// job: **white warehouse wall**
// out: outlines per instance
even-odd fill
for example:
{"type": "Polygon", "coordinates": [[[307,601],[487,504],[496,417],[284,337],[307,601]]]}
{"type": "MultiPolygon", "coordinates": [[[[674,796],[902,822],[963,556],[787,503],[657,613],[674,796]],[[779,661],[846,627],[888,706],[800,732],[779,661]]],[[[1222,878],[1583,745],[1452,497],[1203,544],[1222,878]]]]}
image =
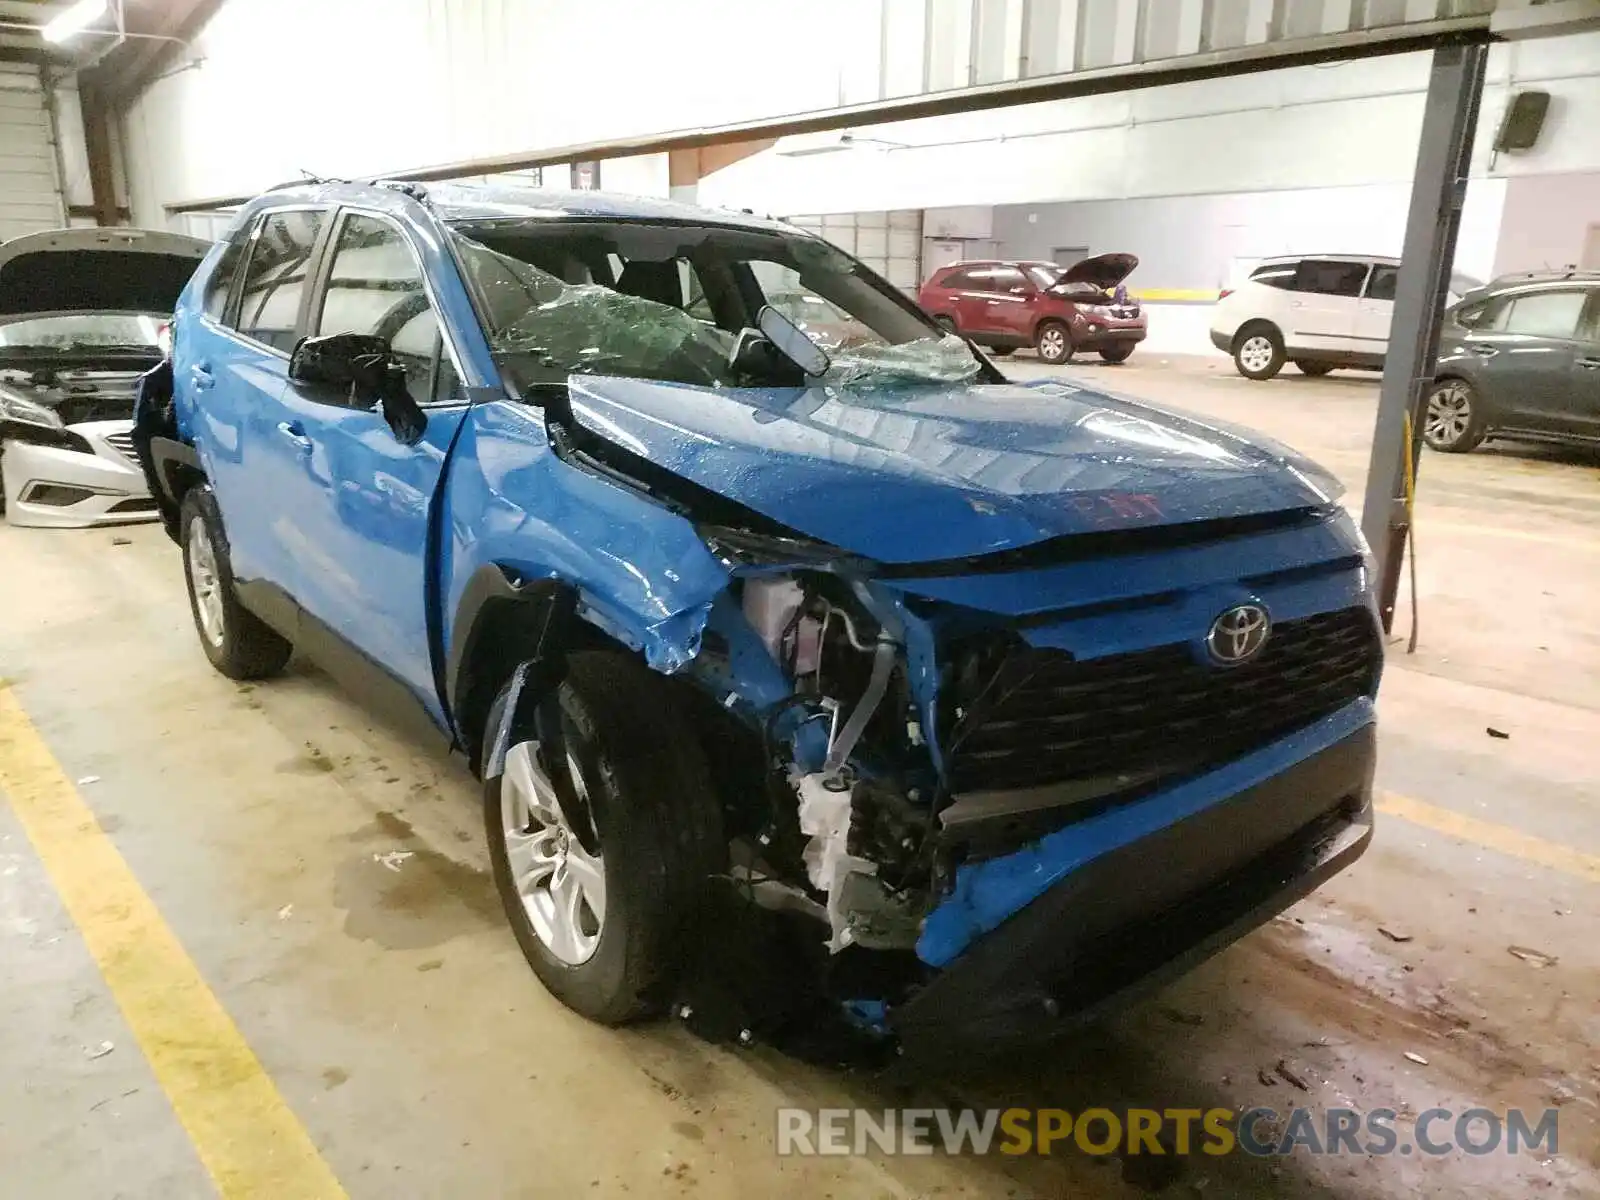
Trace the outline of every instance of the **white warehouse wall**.
{"type": "MultiPolygon", "coordinates": [[[[812,0],[802,15],[784,0],[677,0],[671,5],[622,0],[301,0],[228,0],[193,45],[199,64],[157,81],[135,102],[125,120],[136,222],[165,224],[165,205],[219,196],[250,194],[301,174],[363,175],[539,148],[829,107],[848,94],[851,72],[860,73],[860,34],[878,38],[878,12],[845,0],[812,0]]],[[[629,178],[629,169],[605,167],[602,182],[629,178]]]]}

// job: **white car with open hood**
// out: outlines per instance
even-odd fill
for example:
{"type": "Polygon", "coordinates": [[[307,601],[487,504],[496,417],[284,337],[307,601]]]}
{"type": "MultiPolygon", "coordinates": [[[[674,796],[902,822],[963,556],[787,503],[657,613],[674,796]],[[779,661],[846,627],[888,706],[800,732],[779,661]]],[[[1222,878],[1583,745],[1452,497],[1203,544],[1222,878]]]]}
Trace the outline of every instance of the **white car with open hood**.
{"type": "Polygon", "coordinates": [[[162,332],[182,289],[210,245],[203,240],[159,231],[88,228],[42,232],[0,243],[0,507],[13,525],[78,527],[149,518],[157,515],[131,441],[137,378],[163,359],[162,332]]]}

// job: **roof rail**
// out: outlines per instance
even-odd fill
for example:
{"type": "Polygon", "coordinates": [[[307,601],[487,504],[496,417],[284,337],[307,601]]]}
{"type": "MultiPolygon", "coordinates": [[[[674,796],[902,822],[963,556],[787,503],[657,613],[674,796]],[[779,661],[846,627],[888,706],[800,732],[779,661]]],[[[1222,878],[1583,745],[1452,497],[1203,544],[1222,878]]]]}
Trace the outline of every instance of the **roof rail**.
{"type": "Polygon", "coordinates": [[[429,197],[426,186],[419,182],[400,180],[375,180],[374,185],[380,187],[397,191],[422,203],[428,203],[429,197]]]}

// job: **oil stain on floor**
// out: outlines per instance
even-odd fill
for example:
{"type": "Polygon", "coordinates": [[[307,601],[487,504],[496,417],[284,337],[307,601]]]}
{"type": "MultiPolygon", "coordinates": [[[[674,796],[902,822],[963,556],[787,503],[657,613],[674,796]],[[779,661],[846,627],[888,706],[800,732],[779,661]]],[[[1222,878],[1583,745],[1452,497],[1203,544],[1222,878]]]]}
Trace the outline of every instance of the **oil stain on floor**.
{"type": "Polygon", "coordinates": [[[372,823],[351,834],[350,841],[360,848],[336,870],[334,903],[346,913],[344,929],[349,936],[399,951],[437,947],[462,936],[502,927],[504,916],[489,873],[449,858],[421,842],[409,822],[390,812],[379,812],[372,823]]]}

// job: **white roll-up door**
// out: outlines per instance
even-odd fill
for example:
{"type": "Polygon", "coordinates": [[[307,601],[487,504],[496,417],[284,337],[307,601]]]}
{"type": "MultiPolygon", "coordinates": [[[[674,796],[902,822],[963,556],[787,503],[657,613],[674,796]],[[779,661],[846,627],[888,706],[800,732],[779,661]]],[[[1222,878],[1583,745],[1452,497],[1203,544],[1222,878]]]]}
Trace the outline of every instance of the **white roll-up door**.
{"type": "Polygon", "coordinates": [[[786,218],[793,224],[818,234],[858,258],[901,289],[914,295],[921,281],[921,250],[923,215],[921,210],[894,210],[896,211],[796,216],[786,218]]]}
{"type": "Polygon", "coordinates": [[[40,230],[60,228],[63,223],[63,210],[45,96],[37,69],[26,65],[0,64],[0,241],[40,230]]]}

